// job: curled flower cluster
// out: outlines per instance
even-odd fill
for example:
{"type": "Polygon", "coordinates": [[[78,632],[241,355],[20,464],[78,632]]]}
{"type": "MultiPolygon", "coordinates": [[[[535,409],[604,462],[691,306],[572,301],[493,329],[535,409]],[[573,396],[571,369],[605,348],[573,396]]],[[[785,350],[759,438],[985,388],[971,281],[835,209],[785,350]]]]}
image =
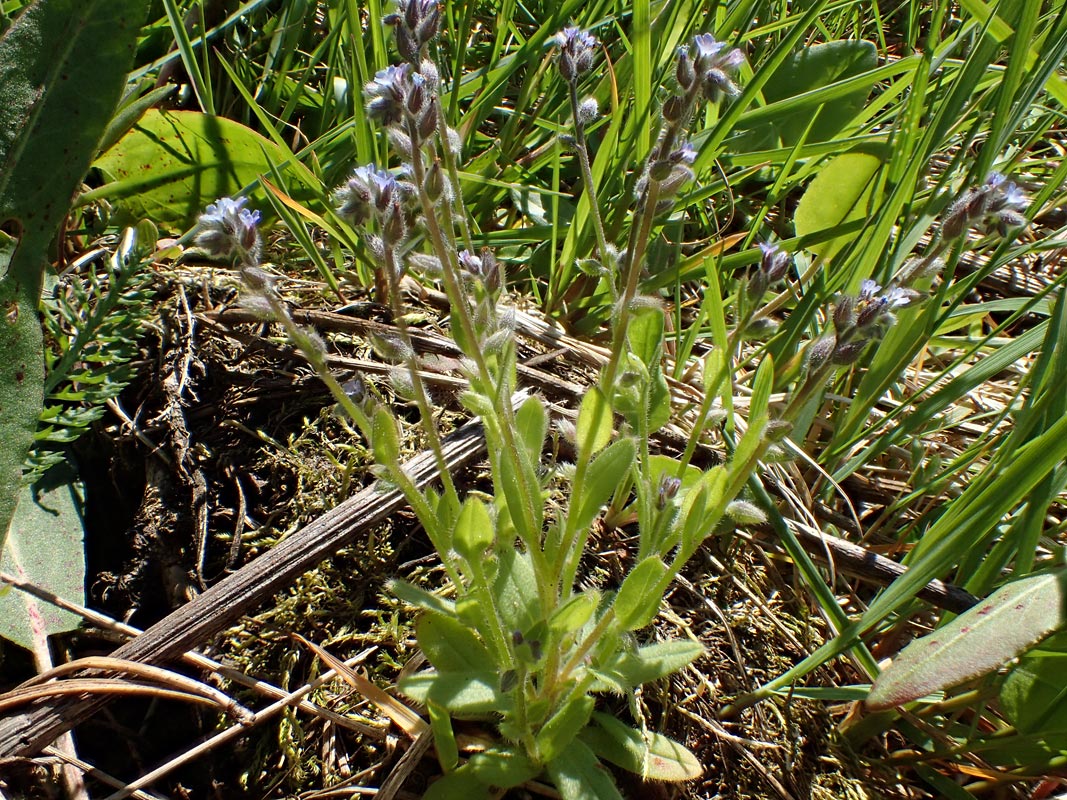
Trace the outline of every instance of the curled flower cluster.
{"type": "Polygon", "coordinates": [[[832,316],[834,331],[814,341],[809,347],[806,358],[809,370],[815,371],[829,364],[846,365],[854,363],[869,344],[883,336],[887,328],[895,322],[894,310],[910,305],[921,296],[914,290],[898,286],[884,289],[874,281],[864,280],[857,295],[844,295],[838,301],[832,316]]]}
{"type": "Polygon", "coordinates": [[[599,43],[595,36],[580,28],[571,26],[556,34],[553,41],[559,46],[558,61],[561,76],[567,81],[572,83],[591,69],[595,50],[599,43]]]}
{"type": "MultiPolygon", "coordinates": [[[[637,193],[640,198],[647,191],[649,178],[659,182],[657,189],[659,198],[672,198],[681,186],[694,176],[689,166],[696,157],[691,145],[684,143],[679,147],[676,143],[684,137],[686,127],[701,102],[718,102],[725,96],[738,94],[739,90],[732,78],[745,59],[741,51],[716,40],[711,34],[701,34],[694,37],[689,45],[678,48],[675,71],[679,91],[669,97],[662,108],[664,122],[656,145],[652,150],[646,170],[638,184],[637,193]]],[[[657,202],[656,212],[661,213],[670,203],[657,202]]]]}
{"type": "Polygon", "coordinates": [[[438,35],[440,24],[440,8],[437,0],[397,0],[396,12],[388,15],[384,18],[383,23],[394,26],[397,45],[400,54],[405,60],[417,65],[424,56],[424,48],[438,35]]]}
{"type": "Polygon", "coordinates": [[[368,117],[378,121],[389,129],[390,138],[396,148],[405,156],[411,156],[416,149],[427,142],[437,128],[438,119],[437,83],[439,74],[430,61],[421,63],[417,71],[408,63],[387,67],[377,73],[364,89],[368,117]]]}
{"type": "Polygon", "coordinates": [[[201,248],[213,257],[238,262],[248,266],[258,263],[260,248],[260,239],[257,227],[260,220],[260,212],[243,208],[248,199],[243,197],[235,199],[224,197],[207,206],[198,219],[199,229],[194,239],[194,245],[201,248]]]}
{"type": "Polygon", "coordinates": [[[658,194],[659,198],[657,212],[661,213],[673,206],[673,199],[684,185],[695,177],[691,165],[696,161],[697,151],[690,143],[686,142],[662,158],[657,159],[649,164],[648,168],[636,186],[635,193],[639,197],[645,194],[649,180],[658,181],[658,194]]]}
{"type": "Polygon", "coordinates": [[[761,259],[759,266],[749,278],[746,290],[749,299],[753,301],[759,301],[768,289],[783,279],[792,263],[792,259],[789,254],[781,250],[779,245],[775,243],[760,243],[761,259]]]}
{"type": "Polygon", "coordinates": [[[990,232],[994,230],[1005,237],[1010,229],[1026,226],[1027,221],[1021,212],[1029,203],[1027,196],[1015,183],[1007,180],[1003,174],[993,172],[981,187],[968,189],[950,208],[942,226],[942,239],[948,241],[959,238],[972,228],[980,228],[990,232]]]}
{"type": "Polygon", "coordinates": [[[724,96],[736,96],[741,91],[732,78],[744,61],[744,57],[740,50],[734,48],[728,49],[726,43],[716,40],[711,33],[706,33],[695,36],[691,43],[692,55],[688,46],[679,47],[675,72],[679,85],[684,92],[690,92],[697,88],[704,98],[711,102],[717,102],[724,96]]]}

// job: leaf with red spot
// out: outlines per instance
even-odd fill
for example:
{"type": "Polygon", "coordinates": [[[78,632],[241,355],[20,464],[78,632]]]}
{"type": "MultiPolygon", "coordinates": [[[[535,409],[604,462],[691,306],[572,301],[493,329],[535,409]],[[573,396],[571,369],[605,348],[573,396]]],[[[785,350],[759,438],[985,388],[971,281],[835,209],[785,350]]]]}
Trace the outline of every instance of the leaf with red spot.
{"type": "Polygon", "coordinates": [[[1059,570],[1021,579],[1002,587],[985,600],[941,628],[909,644],[876,680],[866,701],[870,710],[885,710],[919,699],[933,692],[950,688],[998,669],[1051,633],[1063,627],[1067,616],[1067,571],[1059,570]]]}

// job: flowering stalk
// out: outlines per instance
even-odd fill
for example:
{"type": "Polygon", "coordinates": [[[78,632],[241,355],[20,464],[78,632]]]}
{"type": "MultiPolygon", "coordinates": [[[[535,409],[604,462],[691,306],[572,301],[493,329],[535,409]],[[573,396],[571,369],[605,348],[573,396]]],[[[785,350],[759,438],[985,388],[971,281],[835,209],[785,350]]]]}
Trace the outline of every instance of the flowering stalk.
{"type": "MultiPolygon", "coordinates": [[[[644,263],[644,258],[656,217],[673,206],[676,193],[694,176],[691,167],[696,157],[696,150],[688,142],[676,147],[700,102],[718,102],[725,95],[736,95],[739,90],[728,75],[741,65],[743,57],[739,50],[729,49],[709,34],[701,34],[692,40],[693,57],[688,46],[679,48],[675,65],[679,92],[668,99],[663,108],[663,121],[657,141],[649,155],[636,188],[637,204],[626,250],[621,254],[622,288],[616,295],[609,360],[601,376],[600,385],[609,399],[614,391],[622,358],[627,350],[626,337],[644,263]]],[[[562,534],[560,551],[564,561],[558,592],[569,593],[590,531],[578,529],[573,507],[568,513],[562,534]]],[[[591,57],[591,47],[580,47],[584,40],[569,28],[570,34],[561,36],[560,70],[565,79],[578,62],[572,51],[591,57]]],[[[581,452],[577,460],[573,484],[575,493],[580,495],[593,453],[581,452]]],[[[592,187],[591,181],[587,180],[587,192],[592,187]]]]}

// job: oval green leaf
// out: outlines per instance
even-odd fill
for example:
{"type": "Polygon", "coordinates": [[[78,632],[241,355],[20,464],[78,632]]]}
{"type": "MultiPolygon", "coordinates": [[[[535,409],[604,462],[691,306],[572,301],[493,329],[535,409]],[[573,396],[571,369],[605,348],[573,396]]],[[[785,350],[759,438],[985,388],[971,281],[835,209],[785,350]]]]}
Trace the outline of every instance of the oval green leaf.
{"type": "Polygon", "coordinates": [[[128,133],[93,163],[110,179],[105,185],[84,196],[81,200],[107,199],[119,209],[118,222],[149,218],[163,227],[179,230],[191,227],[205,206],[220,197],[234,195],[276,168],[289,180],[288,190],[294,198],[303,201],[322,194],[321,185],[309,170],[276,144],[238,122],[197,112],[149,110],[128,133]]]}
{"type": "Polygon", "coordinates": [[[794,221],[797,235],[803,237],[818,237],[819,241],[804,244],[809,250],[828,259],[838,252],[859,233],[859,222],[870,216],[880,196],[878,174],[884,161],[883,148],[871,147],[862,150],[858,149],[831,159],[821,170],[808,186],[796,209],[794,221]],[[833,231],[854,222],[848,229],[835,236],[833,231]]]}
{"type": "Polygon", "coordinates": [[[667,573],[667,567],[658,556],[651,556],[638,563],[623,582],[615,599],[614,608],[618,624],[622,630],[633,630],[649,625],[659,609],[661,600],[660,584],[667,573]]]}
{"type": "Polygon", "coordinates": [[[615,718],[596,711],[593,716],[595,724],[581,733],[581,740],[590,747],[597,756],[622,768],[640,775],[647,780],[678,782],[696,779],[702,775],[704,769],[695,755],[681,744],[663,735],[650,731],[643,734],[615,718]]]}
{"type": "Polygon", "coordinates": [[[936,691],[953,687],[999,668],[1054,631],[1062,627],[1067,619],[1067,572],[1061,571],[1032,576],[1003,586],[988,598],[943,627],[909,644],[875,681],[865,704],[872,710],[885,710],[913,701],[936,691]]]}

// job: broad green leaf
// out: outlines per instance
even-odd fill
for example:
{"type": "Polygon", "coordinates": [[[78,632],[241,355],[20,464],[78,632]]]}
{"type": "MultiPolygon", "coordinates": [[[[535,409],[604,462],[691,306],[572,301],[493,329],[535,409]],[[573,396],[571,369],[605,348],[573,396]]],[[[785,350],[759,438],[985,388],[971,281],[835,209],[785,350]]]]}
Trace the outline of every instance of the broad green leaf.
{"type": "Polygon", "coordinates": [[[618,624],[622,630],[634,630],[648,625],[659,610],[661,599],[661,583],[667,572],[667,567],[658,556],[650,556],[637,564],[624,580],[618,592],[613,606],[618,624]]]}
{"type": "Polygon", "coordinates": [[[540,758],[546,761],[554,760],[570,746],[579,732],[587,725],[594,707],[594,699],[590,696],[584,695],[573,699],[557,711],[543,726],[536,736],[535,741],[540,758]]]}
{"type": "Polygon", "coordinates": [[[945,626],[909,644],[874,682],[866,704],[872,710],[890,709],[923,697],[932,692],[949,688],[997,669],[1052,632],[1062,627],[1067,619],[1067,571],[1032,576],[1008,584],[945,626]]]}
{"type": "Polygon", "coordinates": [[[453,542],[456,551],[470,562],[479,561],[484,558],[486,549],[491,546],[494,540],[494,528],[487,508],[481,500],[475,497],[468,497],[464,502],[457,521],[453,542]]]}
{"type": "Polygon", "coordinates": [[[682,538],[682,545],[687,551],[693,549],[698,541],[709,534],[722,516],[726,506],[722,502],[726,489],[728,474],[725,468],[720,466],[713,468],[704,474],[683,501],[680,517],[683,521],[682,538]]]}
{"type": "MultiPolygon", "coordinates": [[[[869,217],[880,200],[878,193],[878,174],[884,162],[883,148],[871,146],[862,149],[857,149],[831,159],[809,184],[796,209],[794,220],[797,236],[806,237],[831,231],[846,223],[869,217]]],[[[809,250],[828,259],[840,251],[848,241],[858,235],[858,230],[823,242],[807,245],[809,250]]]]}
{"type": "Polygon", "coordinates": [[[423,800],[456,800],[460,798],[464,800],[488,800],[491,796],[489,785],[482,782],[468,766],[465,765],[433,782],[422,796],[423,800]]]}
{"type": "MultiPolygon", "coordinates": [[[[78,604],[84,603],[85,568],[82,487],[66,464],[50,469],[36,485],[24,487],[20,492],[0,564],[1,570],[78,604]]],[[[0,636],[30,650],[42,644],[47,636],[75,629],[80,625],[81,618],[20,591],[10,591],[0,597],[0,636]]]]}
{"type": "Polygon", "coordinates": [[[555,611],[549,619],[549,627],[553,632],[564,634],[572,633],[582,627],[592,616],[599,604],[600,600],[599,594],[592,588],[574,596],[555,611]]]}
{"type": "Polygon", "coordinates": [[[1000,692],[1000,705],[1006,715],[1019,732],[1026,734],[1040,734],[1047,742],[1054,742],[1059,749],[1067,750],[1067,635],[1060,634],[1053,636],[1022,657],[1002,685],[1000,692]]]}
{"type": "Polygon", "coordinates": [[[497,672],[482,670],[474,672],[447,672],[427,671],[404,677],[399,682],[399,690],[419,703],[435,702],[457,717],[475,717],[493,713],[506,713],[511,702],[498,690],[500,678],[497,672]]]}
{"type": "Polygon", "coordinates": [[[606,446],[611,438],[613,430],[612,411],[600,387],[593,387],[585,396],[581,403],[576,425],[577,444],[580,452],[594,454],[606,446]]]}
{"type": "Polygon", "coordinates": [[[659,366],[662,353],[662,346],[664,334],[664,313],[658,309],[647,309],[633,315],[630,321],[627,331],[627,336],[632,352],[637,355],[650,371],[659,366]]]}
{"type": "Polygon", "coordinates": [[[640,775],[647,780],[678,782],[696,779],[702,775],[703,769],[697,757],[681,744],[661,734],[649,730],[645,735],[613,717],[600,712],[594,712],[593,717],[596,724],[585,729],[580,735],[580,739],[591,748],[597,756],[618,766],[640,775]]]}
{"type": "Polygon", "coordinates": [[[493,661],[488,650],[475,633],[454,617],[432,612],[427,612],[420,616],[416,624],[416,637],[420,647],[432,665],[442,672],[476,671],[484,668],[493,661]]]}
{"type": "Polygon", "coordinates": [[[500,552],[497,576],[493,586],[492,592],[497,608],[504,623],[511,631],[527,632],[541,619],[537,581],[529,555],[509,547],[500,552]]]}
{"type": "Polygon", "coordinates": [[[401,579],[391,579],[387,585],[388,590],[401,600],[417,608],[446,615],[455,614],[455,602],[447,600],[409,583],[401,579]]]}
{"type": "MultiPolygon", "coordinates": [[[[655,454],[649,457],[649,468],[653,486],[658,486],[661,476],[677,477],[680,461],[665,455],[655,454]]],[[[699,468],[689,463],[683,473],[681,486],[679,490],[679,495],[684,496],[700,479],[703,473],[699,468]]]]}
{"type": "Polygon", "coordinates": [[[84,197],[82,201],[106,199],[119,209],[119,221],[149,218],[163,227],[179,230],[191,227],[206,205],[223,196],[233,196],[276,167],[289,181],[289,190],[294,198],[304,201],[322,194],[321,184],[309,170],[272,142],[236,121],[192,111],[171,111],[149,110],[128,133],[93,163],[110,181],[84,197]]]}
{"type": "Polygon", "coordinates": [[[614,654],[604,663],[597,666],[596,672],[608,681],[607,688],[612,691],[617,686],[631,688],[642,685],[674,673],[686,666],[703,654],[704,649],[699,643],[688,640],[672,640],[639,647],[634,651],[622,650],[614,654]]]}
{"type": "Polygon", "coordinates": [[[19,238],[0,235],[0,440],[0,548],[6,536],[20,486],[23,463],[31,446],[43,400],[44,365],[38,308],[48,249],[120,96],[147,9],[147,0],[40,0],[27,6],[0,40],[0,223],[19,238]]]}
{"type": "Polygon", "coordinates": [[[583,530],[591,524],[604,504],[609,500],[630,469],[636,456],[636,444],[630,437],[614,442],[591,462],[580,498],[575,498],[579,505],[574,529],[583,530]]]}
{"type": "Polygon", "coordinates": [[[622,800],[622,796],[616,787],[610,773],[599,761],[591,749],[580,741],[576,741],[555,759],[547,763],[546,768],[563,800],[622,800]]]}
{"type": "Polygon", "coordinates": [[[476,777],[484,784],[505,789],[516,787],[536,777],[541,771],[541,767],[534,764],[526,755],[515,748],[499,745],[471,754],[467,766],[476,777]]]}
{"type": "Polygon", "coordinates": [[[731,144],[734,152],[771,149],[778,147],[794,147],[807,130],[806,145],[830,141],[862,110],[875,80],[874,76],[860,77],[877,66],[877,50],[873,43],[861,40],[838,40],[803,47],[785,61],[771,74],[762,90],[767,106],[743,115],[738,127],[747,131],[731,144]],[[851,78],[857,79],[843,86],[825,89],[851,78]]]}
{"type": "Polygon", "coordinates": [[[516,425],[520,438],[528,453],[532,464],[536,464],[540,462],[542,448],[547,431],[548,421],[548,415],[542,400],[536,396],[532,396],[525,400],[516,414],[516,425]]]}

